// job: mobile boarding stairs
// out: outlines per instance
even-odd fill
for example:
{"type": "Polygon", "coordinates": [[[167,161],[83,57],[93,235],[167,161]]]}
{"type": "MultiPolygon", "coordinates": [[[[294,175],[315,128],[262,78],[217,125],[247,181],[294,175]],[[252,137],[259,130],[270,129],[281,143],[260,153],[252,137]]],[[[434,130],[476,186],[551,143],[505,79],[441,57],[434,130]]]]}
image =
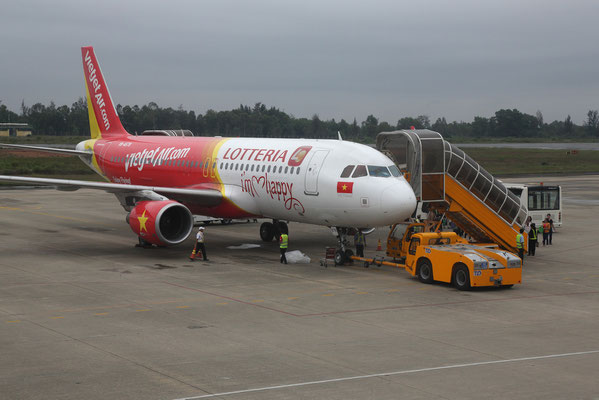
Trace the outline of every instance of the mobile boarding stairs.
{"type": "Polygon", "coordinates": [[[377,135],[377,148],[391,158],[404,174],[414,190],[417,200],[428,204],[432,208],[444,214],[450,220],[472,237],[474,241],[484,243],[495,243],[506,250],[517,253],[516,236],[523,225],[527,214],[527,209],[514,194],[470,157],[457,147],[444,140],[440,133],[429,130],[400,130],[391,132],[382,132],[377,135]]]}

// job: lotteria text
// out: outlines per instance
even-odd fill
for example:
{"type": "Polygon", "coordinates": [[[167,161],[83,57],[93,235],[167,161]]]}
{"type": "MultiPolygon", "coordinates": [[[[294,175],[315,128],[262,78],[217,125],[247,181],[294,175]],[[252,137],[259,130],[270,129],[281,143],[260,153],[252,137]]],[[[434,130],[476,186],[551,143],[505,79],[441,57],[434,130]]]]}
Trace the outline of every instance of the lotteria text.
{"type": "Polygon", "coordinates": [[[261,162],[265,161],[272,162],[280,161],[285,162],[288,151],[286,150],[262,149],[238,148],[233,149],[229,148],[225,152],[223,156],[224,160],[253,161],[261,162]]]}

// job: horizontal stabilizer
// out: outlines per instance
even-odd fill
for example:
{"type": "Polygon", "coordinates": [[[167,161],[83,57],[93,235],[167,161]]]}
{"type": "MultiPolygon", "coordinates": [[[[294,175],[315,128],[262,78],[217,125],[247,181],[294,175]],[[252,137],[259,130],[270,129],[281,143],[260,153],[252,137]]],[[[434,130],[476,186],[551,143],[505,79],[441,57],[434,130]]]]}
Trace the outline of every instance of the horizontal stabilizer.
{"type": "Polygon", "coordinates": [[[57,148],[37,146],[27,145],[12,144],[8,144],[0,143],[0,148],[13,148],[27,150],[47,152],[53,153],[66,154],[76,156],[91,156],[94,154],[90,151],[84,151],[68,149],[57,148]]]}

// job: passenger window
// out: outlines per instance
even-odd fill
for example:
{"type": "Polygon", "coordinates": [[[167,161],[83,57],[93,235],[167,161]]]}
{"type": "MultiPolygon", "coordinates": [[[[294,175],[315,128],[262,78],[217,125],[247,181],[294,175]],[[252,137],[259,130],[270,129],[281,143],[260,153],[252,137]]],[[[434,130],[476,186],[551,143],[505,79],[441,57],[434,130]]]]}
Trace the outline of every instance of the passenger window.
{"type": "Polygon", "coordinates": [[[265,172],[265,167],[266,169],[265,165],[262,165],[262,172],[265,172]]]}
{"type": "Polygon", "coordinates": [[[340,176],[341,178],[345,178],[350,177],[351,173],[353,170],[355,166],[353,165],[347,165],[343,170],[340,176]]]}
{"type": "Polygon", "coordinates": [[[279,171],[279,175],[282,171],[282,166],[280,166],[279,169],[278,173],[279,171]]]}
{"type": "Polygon", "coordinates": [[[252,173],[253,172],[255,167],[255,165],[252,165],[251,168],[252,173]]]}
{"type": "Polygon", "coordinates": [[[409,254],[414,255],[416,254],[416,250],[420,244],[420,239],[418,238],[413,238],[410,244],[409,250],[409,254]]]}
{"type": "Polygon", "coordinates": [[[296,173],[297,174],[301,173],[300,172],[300,167],[298,167],[296,173]]]}
{"type": "Polygon", "coordinates": [[[285,169],[284,173],[285,172],[286,175],[288,172],[288,168],[286,165],[285,169]]]}
{"type": "Polygon", "coordinates": [[[291,167],[290,172],[290,174],[293,174],[294,172],[294,168],[296,167],[291,167]]]}
{"type": "Polygon", "coordinates": [[[267,171],[269,174],[271,171],[271,167],[269,164],[267,171]]]}
{"type": "Polygon", "coordinates": [[[367,170],[365,165],[358,165],[353,173],[352,177],[355,178],[366,176],[368,175],[367,170]]]}

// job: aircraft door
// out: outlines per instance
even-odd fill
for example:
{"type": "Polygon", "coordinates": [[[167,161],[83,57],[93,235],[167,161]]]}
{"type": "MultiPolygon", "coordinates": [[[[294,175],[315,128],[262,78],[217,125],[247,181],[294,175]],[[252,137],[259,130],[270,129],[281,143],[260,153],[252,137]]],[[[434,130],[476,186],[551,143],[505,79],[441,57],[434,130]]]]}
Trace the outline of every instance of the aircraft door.
{"type": "Polygon", "coordinates": [[[329,151],[327,150],[315,150],[307,166],[305,177],[305,189],[304,193],[307,195],[312,195],[316,196],[319,194],[318,189],[318,177],[324,161],[329,151]]]}

